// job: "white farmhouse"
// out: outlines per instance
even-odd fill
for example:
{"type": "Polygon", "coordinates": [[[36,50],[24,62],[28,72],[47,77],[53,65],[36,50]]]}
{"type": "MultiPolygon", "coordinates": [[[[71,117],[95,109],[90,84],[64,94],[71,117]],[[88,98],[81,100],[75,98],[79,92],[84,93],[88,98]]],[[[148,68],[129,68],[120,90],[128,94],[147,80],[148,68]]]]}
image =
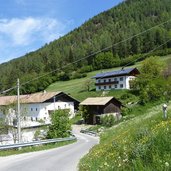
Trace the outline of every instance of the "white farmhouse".
{"type": "Polygon", "coordinates": [[[140,73],[137,68],[129,68],[125,69],[117,70],[114,71],[102,73],[96,74],[96,76],[92,77],[96,79],[95,83],[96,89],[96,91],[112,90],[117,89],[129,89],[131,88],[130,83],[131,80],[135,79],[137,74],[141,74],[140,73]]]}
{"type": "MultiPolygon", "coordinates": [[[[52,112],[53,112],[59,109],[67,109],[69,110],[70,118],[74,117],[75,111],[78,107],[79,103],[80,102],[68,95],[63,92],[42,92],[40,93],[31,94],[25,95],[21,95],[20,98],[21,123],[22,133],[22,141],[32,141],[34,137],[34,135],[37,129],[44,125],[48,125],[52,122],[50,121],[52,112]]],[[[6,116],[5,117],[6,123],[7,124],[11,126],[17,130],[17,118],[16,114],[17,96],[0,96],[0,117],[6,116]]],[[[18,132],[13,130],[15,129],[10,129],[14,132],[10,132],[10,133],[13,138],[17,137],[16,132],[18,132]]]]}

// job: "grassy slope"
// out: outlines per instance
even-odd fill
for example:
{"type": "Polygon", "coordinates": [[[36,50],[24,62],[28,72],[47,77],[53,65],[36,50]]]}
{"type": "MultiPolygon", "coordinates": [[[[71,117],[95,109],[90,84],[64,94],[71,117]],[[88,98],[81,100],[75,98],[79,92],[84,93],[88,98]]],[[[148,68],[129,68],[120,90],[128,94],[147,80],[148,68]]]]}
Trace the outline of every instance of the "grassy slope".
{"type": "MultiPolygon", "coordinates": [[[[47,89],[47,91],[63,91],[70,94],[72,96],[76,98],[81,101],[88,97],[92,96],[92,97],[96,96],[100,96],[102,92],[90,91],[91,92],[83,91],[84,83],[91,78],[96,75],[96,74],[101,72],[101,70],[96,70],[98,71],[95,71],[87,73],[87,77],[78,79],[75,79],[67,81],[59,81],[50,85],[47,89]]],[[[120,91],[112,91],[112,94],[110,91],[109,95],[112,95],[116,97],[118,96],[118,92],[120,95],[120,91]]],[[[104,69],[102,70],[103,72],[115,70],[122,68],[120,67],[116,67],[118,68],[104,69]]],[[[166,56],[161,58],[162,61],[166,61],[171,58],[171,55],[166,56]]],[[[139,68],[141,64],[141,62],[134,65],[130,67],[135,67],[139,68]]],[[[92,86],[92,89],[96,88],[94,87],[96,86],[92,86]]],[[[122,95],[122,92],[121,93],[122,95]]]]}
{"type": "MultiPolygon", "coordinates": [[[[171,152],[170,154],[171,146],[171,117],[167,120],[163,121],[161,109],[161,105],[159,105],[154,107],[149,110],[143,115],[134,118],[128,121],[123,122],[107,131],[102,135],[100,140],[100,144],[94,147],[81,161],[79,167],[81,171],[88,171],[97,170],[101,171],[120,170],[133,170],[137,171],[142,170],[146,171],[157,170],[171,170],[171,152]]],[[[171,111],[171,109],[169,109],[169,114],[171,111]]]]}

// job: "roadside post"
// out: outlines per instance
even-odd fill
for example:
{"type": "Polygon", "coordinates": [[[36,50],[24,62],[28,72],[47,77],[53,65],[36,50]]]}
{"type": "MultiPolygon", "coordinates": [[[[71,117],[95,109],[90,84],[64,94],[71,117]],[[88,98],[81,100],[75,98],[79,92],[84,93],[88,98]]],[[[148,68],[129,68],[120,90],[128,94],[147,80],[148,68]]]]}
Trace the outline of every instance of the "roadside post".
{"type": "Polygon", "coordinates": [[[163,118],[166,119],[167,119],[167,105],[165,104],[164,103],[162,107],[163,111],[163,118]]]}

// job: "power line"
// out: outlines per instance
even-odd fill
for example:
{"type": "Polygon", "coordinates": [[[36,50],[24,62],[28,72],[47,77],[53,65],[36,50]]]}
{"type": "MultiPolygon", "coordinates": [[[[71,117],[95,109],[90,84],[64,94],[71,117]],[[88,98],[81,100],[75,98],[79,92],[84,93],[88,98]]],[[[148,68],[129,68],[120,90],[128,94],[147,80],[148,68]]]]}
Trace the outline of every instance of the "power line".
{"type": "MultiPolygon", "coordinates": [[[[168,40],[164,43],[155,48],[143,56],[146,56],[158,49],[169,42],[170,40],[171,42],[171,39],[168,40]]],[[[7,92],[16,88],[18,87],[16,86],[14,87],[13,87],[9,89],[6,90],[7,92]]],[[[75,89],[75,86],[74,88],[72,87],[68,89],[67,90],[67,91],[75,89]]],[[[83,81],[78,82],[81,83],[82,83],[90,79],[87,79],[83,81]]],[[[62,96],[62,94],[61,94],[57,95],[55,96],[58,97],[62,96]]],[[[137,61],[138,59],[135,60],[131,62],[132,64],[133,63],[137,61]]],[[[102,77],[99,78],[101,79],[105,77],[106,76],[102,76],[102,77]]],[[[126,64],[124,67],[121,68],[123,68],[127,66],[126,64]]],[[[129,64],[130,64],[131,63],[129,63],[129,64]]],[[[78,85],[77,84],[77,86],[78,86],[78,85]]]]}
{"type": "MultiPolygon", "coordinates": [[[[143,54],[143,58],[144,56],[148,56],[148,55],[161,47],[171,41],[171,39],[168,40],[162,44],[158,46],[144,55],[143,54]]],[[[142,56],[140,56],[140,57],[135,59],[135,60],[128,63],[124,66],[121,68],[123,68],[130,65],[131,64],[138,61],[138,60],[142,58],[142,56]]]]}
{"type": "Polygon", "coordinates": [[[91,57],[111,48],[127,41],[132,39],[133,38],[141,35],[155,28],[165,24],[171,21],[171,19],[168,20],[164,22],[154,26],[148,29],[143,31],[128,38],[114,44],[104,48],[93,53],[77,60],[73,62],[66,65],[65,66],[58,69],[56,69],[40,76],[36,77],[33,79],[21,84],[21,86],[22,86],[29,83],[30,82],[34,81],[38,79],[53,73],[67,67],[71,65],[79,62],[83,60],[91,57]]]}
{"type": "MultiPolygon", "coordinates": [[[[171,41],[171,39],[168,40],[164,43],[158,46],[144,55],[140,57],[133,61],[132,61],[124,66],[122,68],[120,71],[121,73],[122,69],[123,69],[127,66],[130,65],[130,64],[135,62],[141,58],[148,55],[161,47],[166,44],[170,41],[171,41]]],[[[66,91],[74,90],[75,88],[75,87],[79,86],[78,87],[81,85],[78,85],[74,86],[74,88],[72,87],[67,89],[66,91]]],[[[82,83],[83,83],[88,80],[89,80],[89,78],[87,79],[83,80],[85,81],[80,81],[79,84],[82,83]]],[[[100,77],[97,79],[101,79],[105,77],[105,75],[100,77]]],[[[62,95],[57,95],[57,97],[61,96],[62,95]]]]}
{"type": "MultiPolygon", "coordinates": [[[[61,71],[60,70],[67,67],[71,65],[79,62],[83,60],[94,56],[94,55],[98,55],[97,54],[107,50],[111,48],[127,41],[132,39],[133,38],[141,35],[147,32],[148,32],[153,29],[160,26],[165,24],[171,21],[171,19],[168,20],[164,22],[154,26],[139,33],[129,37],[129,38],[123,40],[112,45],[106,47],[102,49],[92,53],[92,54],[86,56],[75,61],[64,66],[60,68],[58,68],[47,73],[40,76],[34,78],[21,84],[21,86],[23,86],[31,82],[39,79],[40,78],[44,77],[57,71],[61,71]]],[[[12,90],[16,88],[16,86],[13,87],[8,89],[1,92],[0,93],[1,94],[3,94],[12,90]]],[[[153,50],[152,51],[153,51],[157,49],[162,46],[163,46],[163,44],[153,50]]],[[[164,43],[165,44],[170,41],[170,40],[164,43]]],[[[151,52],[151,51],[149,52],[150,54],[151,52]]],[[[137,58],[136,61],[138,60],[137,58]]]]}

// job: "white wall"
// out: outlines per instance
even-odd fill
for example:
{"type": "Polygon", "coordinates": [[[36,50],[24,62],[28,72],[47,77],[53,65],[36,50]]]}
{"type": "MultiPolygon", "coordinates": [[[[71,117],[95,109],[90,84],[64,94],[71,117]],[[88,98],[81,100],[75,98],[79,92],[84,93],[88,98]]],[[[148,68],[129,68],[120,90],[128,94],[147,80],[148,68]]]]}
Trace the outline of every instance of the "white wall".
{"type": "Polygon", "coordinates": [[[21,112],[23,112],[23,115],[27,116],[32,117],[32,119],[36,121],[37,120],[41,120],[39,119],[45,120],[49,120],[49,111],[51,111],[61,109],[69,109],[70,111],[70,116],[73,117],[74,113],[74,102],[55,102],[53,103],[44,103],[28,104],[21,104],[21,112]]]}
{"type": "MultiPolygon", "coordinates": [[[[35,133],[37,130],[41,130],[39,127],[37,128],[33,128],[23,129],[21,132],[21,141],[24,142],[30,142],[34,140],[35,138],[35,133]]],[[[13,140],[14,136],[14,134],[10,129],[9,131],[9,135],[13,140]]],[[[14,140],[11,141],[14,143],[14,140]]],[[[9,142],[8,143],[9,145],[9,142]]]]}
{"type": "Polygon", "coordinates": [[[96,86],[96,91],[106,90],[117,89],[127,89],[128,86],[127,85],[126,76],[120,76],[116,77],[108,78],[96,79],[96,83],[101,83],[105,83],[105,85],[102,85],[96,86]],[[118,81],[118,84],[108,84],[109,80],[109,78],[111,82],[116,81],[118,81]],[[101,87],[99,90],[99,86],[101,87]],[[106,85],[106,89],[105,87],[106,85]],[[122,79],[124,80],[121,80],[122,79]],[[100,79],[100,82],[99,81],[100,79]]]}
{"type": "MultiPolygon", "coordinates": [[[[51,103],[45,103],[27,104],[21,104],[21,125],[22,127],[27,126],[32,127],[30,126],[34,126],[41,125],[40,120],[42,120],[49,124],[50,122],[50,115],[49,111],[51,111],[61,109],[69,109],[70,111],[70,118],[74,116],[74,102],[55,102],[51,103]]],[[[36,130],[35,128],[30,128],[32,129],[26,129],[22,130],[22,141],[26,142],[28,141],[32,141],[34,137],[36,130]]],[[[6,120],[8,120],[8,124],[13,125],[13,119],[16,118],[16,111],[12,109],[9,109],[9,113],[10,114],[6,115],[6,120]]],[[[9,132],[10,137],[13,137],[12,132],[9,132]]],[[[2,112],[3,111],[0,111],[0,115],[4,116],[2,112]]],[[[7,143],[9,143],[8,141],[7,143]]]]}
{"type": "Polygon", "coordinates": [[[129,81],[130,81],[136,78],[135,76],[126,76],[126,89],[130,89],[130,85],[129,81]]]}
{"type": "MultiPolygon", "coordinates": [[[[71,119],[74,115],[74,102],[56,102],[54,103],[44,103],[26,104],[21,104],[21,126],[24,127],[33,126],[43,124],[39,121],[42,120],[45,124],[49,124],[50,122],[50,111],[61,109],[69,109],[70,111],[70,117],[71,119]]],[[[3,118],[4,117],[8,124],[13,126],[13,122],[15,118],[16,120],[16,111],[12,109],[9,109],[8,115],[4,116],[2,112],[1,114],[3,118]]]]}

